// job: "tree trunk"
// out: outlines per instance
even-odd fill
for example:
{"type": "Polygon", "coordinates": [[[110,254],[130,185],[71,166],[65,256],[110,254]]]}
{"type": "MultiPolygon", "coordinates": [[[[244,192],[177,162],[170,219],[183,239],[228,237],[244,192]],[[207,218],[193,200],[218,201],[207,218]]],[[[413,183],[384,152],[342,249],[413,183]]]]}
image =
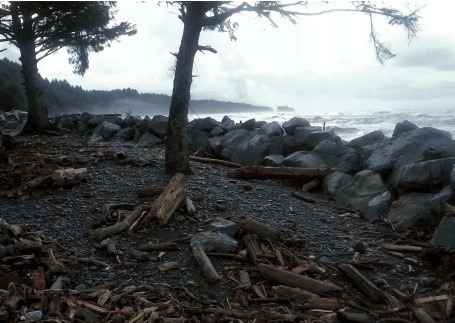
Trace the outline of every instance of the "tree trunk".
{"type": "Polygon", "coordinates": [[[204,17],[204,13],[200,6],[188,4],[187,6],[188,10],[184,22],[184,29],[177,58],[173,89],[169,115],[167,134],[165,162],[166,172],[171,174],[180,173],[186,174],[190,172],[188,152],[187,137],[188,109],[190,98],[190,91],[192,80],[193,62],[198,46],[199,37],[202,29],[202,21],[204,17]]]}
{"type": "Polygon", "coordinates": [[[42,101],[41,96],[43,92],[39,85],[39,78],[34,39],[35,39],[32,24],[32,18],[30,13],[24,12],[22,15],[22,23],[17,13],[12,15],[13,21],[13,25],[15,30],[17,42],[21,55],[20,60],[22,64],[22,71],[28,104],[28,116],[26,124],[22,131],[22,134],[42,133],[52,128],[47,116],[47,110],[42,101]]]}

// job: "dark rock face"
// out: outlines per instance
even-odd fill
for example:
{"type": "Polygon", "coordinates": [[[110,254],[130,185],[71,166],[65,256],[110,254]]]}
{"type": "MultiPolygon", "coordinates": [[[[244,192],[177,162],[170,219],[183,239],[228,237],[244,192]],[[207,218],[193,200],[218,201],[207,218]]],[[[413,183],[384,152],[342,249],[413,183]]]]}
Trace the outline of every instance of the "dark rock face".
{"type": "Polygon", "coordinates": [[[281,125],[277,122],[273,121],[273,122],[266,124],[265,124],[259,128],[258,133],[258,134],[265,135],[270,137],[279,136],[283,136],[284,132],[284,130],[281,125]]]}
{"type": "Polygon", "coordinates": [[[146,132],[139,138],[138,143],[139,145],[144,146],[150,146],[155,145],[161,143],[162,140],[154,135],[148,132],[146,132]]]}
{"type": "Polygon", "coordinates": [[[408,132],[414,130],[418,128],[418,126],[406,120],[405,121],[398,123],[397,123],[393,132],[392,137],[395,137],[403,133],[408,132]]]}
{"type": "Polygon", "coordinates": [[[283,155],[284,147],[284,137],[280,136],[274,136],[270,138],[270,143],[269,154],[272,155],[283,155]]]}
{"type": "Polygon", "coordinates": [[[104,139],[109,139],[113,137],[117,132],[121,130],[121,127],[118,125],[108,121],[104,121],[96,127],[93,133],[93,135],[101,136],[104,139]]]}
{"type": "Polygon", "coordinates": [[[444,188],[438,193],[430,200],[430,205],[432,213],[437,217],[437,216],[442,217],[443,214],[444,216],[445,210],[445,203],[454,204],[455,204],[455,191],[452,190],[450,186],[448,186],[444,188]]]}
{"type": "Polygon", "coordinates": [[[299,127],[309,127],[310,125],[310,123],[304,119],[302,118],[297,117],[293,117],[288,121],[284,123],[283,124],[282,126],[288,135],[293,135],[296,128],[299,127]]]}
{"type": "Polygon", "coordinates": [[[337,171],[330,174],[325,177],[322,184],[323,189],[325,194],[328,194],[332,196],[335,196],[341,188],[348,184],[351,180],[352,178],[353,177],[345,173],[337,171]]]}
{"type": "Polygon", "coordinates": [[[436,147],[432,146],[430,147],[422,153],[425,159],[430,160],[445,158],[455,157],[455,140],[453,140],[447,143],[436,147]]]}
{"type": "Polygon", "coordinates": [[[256,120],[253,118],[254,119],[250,119],[241,124],[240,123],[239,129],[243,129],[249,131],[254,131],[255,129],[256,124],[256,120]]]}
{"type": "Polygon", "coordinates": [[[320,131],[310,132],[307,136],[304,144],[311,149],[314,149],[317,145],[323,141],[332,141],[332,142],[341,144],[341,138],[335,134],[332,130],[328,130],[326,131],[320,131]]]}
{"type": "Polygon", "coordinates": [[[384,217],[387,215],[394,200],[392,195],[388,190],[382,194],[374,197],[369,201],[368,205],[363,214],[365,218],[371,222],[379,218],[384,217]]]}
{"type": "Polygon", "coordinates": [[[166,136],[168,124],[168,117],[160,115],[155,115],[152,119],[148,121],[147,126],[149,132],[162,139],[166,136]]]}
{"type": "Polygon", "coordinates": [[[188,132],[188,149],[193,152],[200,151],[206,152],[208,150],[209,134],[209,133],[204,131],[198,130],[191,130],[189,131],[188,132]]]}
{"type": "Polygon", "coordinates": [[[455,217],[444,217],[441,222],[437,228],[433,236],[432,243],[441,246],[451,248],[455,248],[455,217]]]}
{"type": "Polygon", "coordinates": [[[378,143],[382,141],[386,138],[383,132],[379,130],[378,130],[366,134],[360,137],[354,139],[349,142],[348,146],[357,150],[361,149],[362,147],[378,143]]]}
{"type": "Polygon", "coordinates": [[[284,159],[284,156],[280,155],[269,155],[265,157],[263,163],[266,166],[277,167],[282,166],[282,163],[284,159]]]}
{"type": "Polygon", "coordinates": [[[188,126],[188,131],[192,130],[196,130],[203,131],[210,133],[214,128],[220,125],[220,122],[219,122],[214,119],[210,117],[205,118],[193,120],[188,126]]]}
{"type": "Polygon", "coordinates": [[[452,140],[450,133],[429,127],[422,127],[402,134],[387,140],[382,141],[367,160],[364,166],[369,169],[385,175],[389,174],[397,164],[402,165],[408,164],[422,158],[422,154],[428,147],[441,145],[447,143],[452,140]]]}
{"type": "Polygon", "coordinates": [[[264,157],[268,155],[270,144],[270,137],[256,134],[255,132],[240,129],[231,131],[222,138],[219,143],[221,147],[221,157],[232,161],[238,163],[246,165],[261,165],[264,157]]]}
{"type": "Polygon", "coordinates": [[[455,166],[454,166],[451,172],[451,174],[450,185],[452,190],[455,191],[455,166]]]}
{"type": "Polygon", "coordinates": [[[434,194],[424,193],[411,193],[402,196],[397,200],[393,202],[388,215],[388,218],[396,230],[401,231],[409,228],[415,225],[432,225],[436,224],[431,212],[430,200],[434,197],[434,194]]]}
{"type": "Polygon", "coordinates": [[[358,211],[364,211],[367,207],[370,200],[375,197],[382,194],[387,191],[387,189],[378,173],[368,170],[364,170],[354,175],[350,182],[339,190],[335,197],[336,201],[342,204],[347,205],[358,211]]]}
{"type": "Polygon", "coordinates": [[[116,133],[114,137],[115,141],[124,142],[131,140],[134,136],[134,129],[130,127],[122,129],[116,133]]]}
{"type": "Polygon", "coordinates": [[[405,165],[401,166],[395,176],[394,186],[400,194],[404,194],[406,192],[420,190],[430,190],[436,188],[438,189],[449,184],[451,172],[455,163],[455,158],[445,158],[443,159],[433,160],[405,165]]]}

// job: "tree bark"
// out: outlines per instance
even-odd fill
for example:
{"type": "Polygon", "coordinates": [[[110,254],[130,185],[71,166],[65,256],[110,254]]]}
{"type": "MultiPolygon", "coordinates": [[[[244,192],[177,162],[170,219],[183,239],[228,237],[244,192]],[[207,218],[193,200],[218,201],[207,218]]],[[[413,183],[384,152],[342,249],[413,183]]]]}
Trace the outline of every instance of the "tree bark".
{"type": "Polygon", "coordinates": [[[194,58],[198,48],[199,37],[202,29],[202,23],[205,13],[200,6],[196,4],[187,4],[187,12],[184,19],[184,28],[180,46],[177,58],[173,89],[169,114],[169,119],[167,133],[165,163],[166,172],[171,174],[180,173],[186,174],[191,173],[189,162],[187,138],[188,109],[191,95],[190,92],[191,87],[194,58]]]}
{"type": "MultiPolygon", "coordinates": [[[[43,103],[41,98],[43,91],[39,85],[40,79],[37,65],[37,61],[35,47],[35,37],[32,24],[32,18],[31,13],[23,12],[22,17],[22,22],[17,13],[12,14],[13,21],[12,25],[15,31],[17,42],[21,55],[20,60],[22,64],[22,71],[28,104],[28,116],[26,124],[21,134],[42,133],[52,129],[51,124],[47,116],[47,110],[43,103]]],[[[12,6],[17,6],[17,4],[12,4],[12,6]]]]}

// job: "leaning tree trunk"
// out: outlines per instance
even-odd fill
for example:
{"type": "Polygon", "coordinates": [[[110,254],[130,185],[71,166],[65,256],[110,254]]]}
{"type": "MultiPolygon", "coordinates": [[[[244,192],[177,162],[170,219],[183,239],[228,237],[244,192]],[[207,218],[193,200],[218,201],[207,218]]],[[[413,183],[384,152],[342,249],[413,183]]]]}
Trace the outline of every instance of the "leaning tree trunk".
{"type": "Polygon", "coordinates": [[[187,173],[191,172],[189,166],[187,135],[188,109],[190,98],[190,91],[192,80],[192,75],[194,58],[199,45],[198,44],[200,34],[202,29],[201,22],[203,18],[203,12],[202,14],[196,10],[189,9],[184,24],[184,29],[180,46],[177,58],[173,89],[168,123],[165,162],[166,172],[171,174],[180,173],[187,173]]]}
{"type": "Polygon", "coordinates": [[[39,77],[34,39],[34,34],[32,24],[32,18],[30,14],[24,13],[22,17],[22,23],[16,20],[18,16],[13,15],[13,25],[17,26],[21,25],[22,29],[15,33],[18,34],[17,41],[21,55],[20,60],[22,64],[22,71],[28,104],[28,116],[26,124],[22,131],[22,134],[41,133],[52,128],[48,118],[46,108],[43,103],[41,97],[43,92],[39,84],[39,77]]]}

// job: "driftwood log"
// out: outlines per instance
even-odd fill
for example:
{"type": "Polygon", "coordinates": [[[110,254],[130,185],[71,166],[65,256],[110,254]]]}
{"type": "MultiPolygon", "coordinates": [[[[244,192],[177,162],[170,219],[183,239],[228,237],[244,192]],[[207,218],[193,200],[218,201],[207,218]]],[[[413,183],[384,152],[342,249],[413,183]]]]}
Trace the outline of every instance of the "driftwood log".
{"type": "Polygon", "coordinates": [[[268,226],[254,220],[250,218],[246,218],[243,224],[243,227],[247,232],[255,234],[261,237],[269,239],[271,241],[276,241],[279,235],[278,232],[274,229],[268,226]]]}
{"type": "Polygon", "coordinates": [[[207,158],[200,157],[194,156],[190,156],[189,159],[195,161],[205,163],[210,163],[223,165],[228,167],[239,168],[244,167],[244,165],[228,161],[224,160],[207,158]]]}
{"type": "Polygon", "coordinates": [[[217,282],[221,280],[221,278],[214,268],[210,260],[201,247],[193,247],[192,250],[193,255],[200,267],[204,275],[208,280],[209,282],[213,283],[217,282]]]}
{"type": "Polygon", "coordinates": [[[179,250],[177,243],[163,243],[159,244],[147,243],[148,244],[143,244],[138,247],[138,250],[143,251],[164,251],[179,250]]]}
{"type": "Polygon", "coordinates": [[[127,230],[142,214],[143,210],[141,207],[138,207],[132,211],[124,220],[115,224],[111,226],[94,230],[93,233],[94,238],[99,241],[103,240],[108,237],[113,235],[127,230]]]}
{"type": "Polygon", "coordinates": [[[244,167],[236,169],[232,169],[228,171],[227,175],[232,178],[245,179],[307,179],[322,178],[331,173],[338,170],[337,169],[325,168],[308,168],[286,167],[266,167],[256,166],[254,167],[244,167]]]}
{"type": "Polygon", "coordinates": [[[259,264],[258,269],[260,274],[267,279],[269,279],[288,286],[295,287],[314,293],[319,294],[323,294],[328,292],[332,292],[341,291],[343,288],[330,283],[317,280],[285,270],[270,265],[264,264],[259,264]]]}
{"type": "Polygon", "coordinates": [[[361,290],[367,295],[368,295],[373,302],[379,302],[385,299],[384,293],[364,276],[355,268],[351,265],[347,264],[343,264],[339,266],[339,267],[344,274],[355,283],[357,287],[361,290]]]}
{"type": "Polygon", "coordinates": [[[244,243],[248,253],[249,257],[256,263],[260,262],[264,260],[263,258],[264,258],[263,254],[257,240],[257,236],[253,234],[249,234],[244,236],[244,243]]]}

